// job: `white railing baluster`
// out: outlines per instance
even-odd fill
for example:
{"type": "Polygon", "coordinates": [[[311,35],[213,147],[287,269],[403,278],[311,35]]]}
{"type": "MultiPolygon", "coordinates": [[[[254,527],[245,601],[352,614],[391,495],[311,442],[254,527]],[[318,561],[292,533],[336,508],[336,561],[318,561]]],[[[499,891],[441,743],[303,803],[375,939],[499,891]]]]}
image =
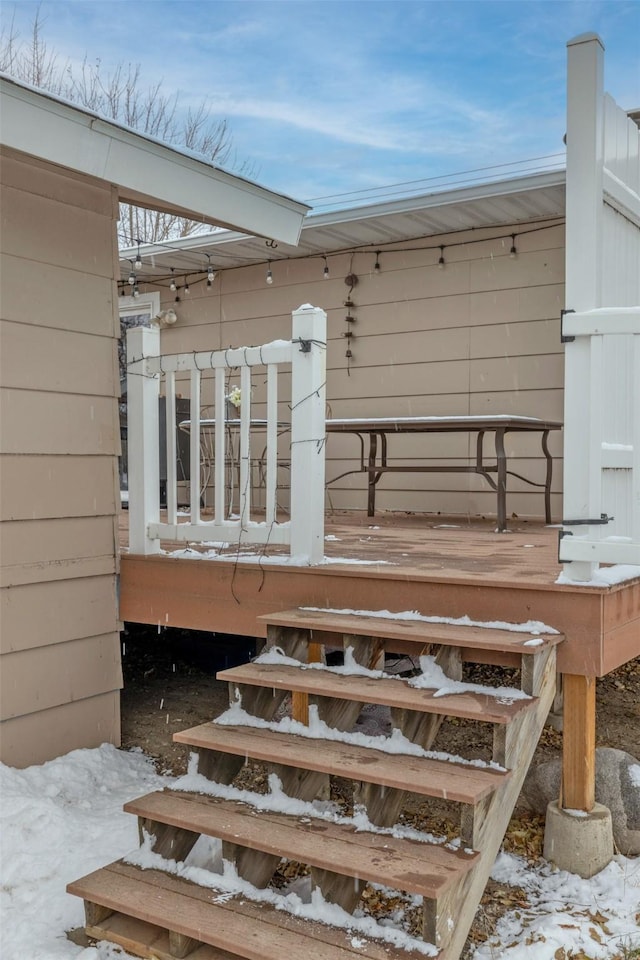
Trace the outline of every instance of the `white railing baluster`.
{"type": "Polygon", "coordinates": [[[165,409],[166,431],[166,490],[167,522],[174,525],[177,521],[177,474],[176,413],[175,373],[171,372],[166,375],[166,394],[165,409]]]}
{"type": "Polygon", "coordinates": [[[265,519],[267,524],[271,524],[276,520],[277,504],[276,499],[277,491],[278,437],[278,367],[274,364],[267,364],[267,420],[266,443],[266,471],[265,494],[265,519]]]}
{"type": "Polygon", "coordinates": [[[239,511],[242,528],[247,524],[251,516],[251,468],[250,431],[251,409],[251,368],[245,365],[241,367],[240,379],[241,401],[240,411],[241,415],[240,430],[239,459],[240,472],[239,481],[239,511]]]}
{"type": "Polygon", "coordinates": [[[225,423],[226,411],[225,388],[225,369],[220,367],[215,370],[215,382],[214,415],[215,421],[214,436],[214,519],[216,523],[222,523],[226,517],[225,506],[225,470],[227,453],[226,448],[226,430],[225,423]]]}
{"type": "Polygon", "coordinates": [[[201,482],[201,435],[200,414],[201,392],[201,373],[199,369],[192,369],[191,374],[190,425],[190,504],[191,524],[197,524],[200,520],[201,482]]]}

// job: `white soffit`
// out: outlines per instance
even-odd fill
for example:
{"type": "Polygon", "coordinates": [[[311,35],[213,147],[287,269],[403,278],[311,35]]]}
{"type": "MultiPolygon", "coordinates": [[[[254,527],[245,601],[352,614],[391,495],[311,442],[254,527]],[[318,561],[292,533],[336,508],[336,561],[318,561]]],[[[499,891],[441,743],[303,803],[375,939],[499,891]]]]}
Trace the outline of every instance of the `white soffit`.
{"type": "MultiPolygon", "coordinates": [[[[307,214],[297,246],[281,243],[273,248],[262,239],[228,231],[220,231],[141,247],[145,277],[167,275],[172,267],[176,273],[203,271],[210,259],[216,269],[245,266],[252,263],[334,253],[341,250],[368,247],[374,250],[389,244],[452,233],[456,231],[563,218],[565,213],[565,171],[557,170],[502,181],[445,191],[423,196],[319,214],[307,214]]],[[[121,251],[122,278],[126,279],[131,269],[130,259],[137,253],[137,248],[121,251]]]]}
{"type": "Polygon", "coordinates": [[[9,148],[115,185],[122,201],[187,217],[208,224],[217,225],[296,245],[307,205],[229,173],[197,157],[148,137],[2,75],[0,79],[0,141],[9,148]]]}

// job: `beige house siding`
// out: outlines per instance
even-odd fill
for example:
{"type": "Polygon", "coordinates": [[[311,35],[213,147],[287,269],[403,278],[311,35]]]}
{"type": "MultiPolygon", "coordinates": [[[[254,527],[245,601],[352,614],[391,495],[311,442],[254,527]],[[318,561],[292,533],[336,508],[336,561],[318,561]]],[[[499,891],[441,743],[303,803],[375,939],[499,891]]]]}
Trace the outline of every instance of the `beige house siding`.
{"type": "Polygon", "coordinates": [[[0,229],[0,457],[0,760],[18,766],[42,761],[77,747],[119,742],[119,690],[122,684],[115,582],[116,568],[117,456],[119,452],[117,338],[120,330],[114,313],[117,198],[112,187],[9,151],[1,152],[2,214],[0,229]]]}
{"type": "MultiPolygon", "coordinates": [[[[221,271],[212,289],[190,282],[191,292],[177,303],[164,286],[162,308],[175,307],[179,319],[175,326],[163,332],[163,351],[203,350],[255,344],[290,335],[291,311],[306,302],[324,308],[329,316],[327,395],[333,417],[432,415],[518,414],[562,420],[563,409],[563,350],[560,340],[560,312],[564,304],[564,225],[534,223],[482,229],[389,245],[380,254],[380,274],[374,273],[375,249],[328,256],[330,278],[323,279],[323,258],[272,261],[273,285],[265,285],[266,263],[221,271]],[[353,361],[347,368],[344,303],[349,291],[344,278],[353,272],[359,279],[353,290],[353,361]],[[512,231],[516,233],[517,257],[509,257],[512,231]],[[444,244],[445,266],[438,268],[439,244],[444,244]]],[[[382,509],[432,511],[459,514],[495,514],[495,497],[482,478],[465,474],[387,474],[378,485],[377,505],[382,509]]],[[[465,465],[474,448],[474,441],[461,434],[436,437],[392,437],[389,456],[427,465],[447,462],[465,465]]],[[[538,436],[507,436],[511,468],[540,482],[545,477],[538,436]]],[[[358,438],[332,435],[327,443],[327,478],[357,466],[358,438]]],[[[543,499],[540,492],[511,477],[507,509],[521,516],[543,516],[543,499]]],[[[364,476],[352,476],[330,487],[330,504],[335,508],[365,509],[364,476]]],[[[553,517],[561,516],[562,439],[559,433],[550,438],[554,456],[553,517]]],[[[254,399],[260,400],[260,382],[255,382],[254,399]]]]}

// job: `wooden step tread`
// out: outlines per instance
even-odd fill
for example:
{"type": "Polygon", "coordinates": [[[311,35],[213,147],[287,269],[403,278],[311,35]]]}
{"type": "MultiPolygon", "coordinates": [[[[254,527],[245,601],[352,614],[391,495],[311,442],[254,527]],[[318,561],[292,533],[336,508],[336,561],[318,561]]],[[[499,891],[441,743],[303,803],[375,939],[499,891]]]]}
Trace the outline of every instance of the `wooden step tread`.
{"type": "Polygon", "coordinates": [[[277,763],[301,769],[320,772],[462,803],[475,804],[492,793],[510,775],[507,771],[404,754],[395,754],[340,741],[330,741],[282,733],[258,727],[227,726],[209,722],[188,730],[174,733],[174,741],[198,748],[224,752],[260,761],[277,763]]]}
{"type": "Polygon", "coordinates": [[[150,794],[124,804],[125,812],[239,844],[246,847],[279,856],[346,876],[358,878],[435,899],[473,866],[478,856],[438,844],[395,838],[391,835],[355,830],[352,826],[310,817],[293,817],[269,811],[258,810],[248,804],[170,790],[150,794]]]}
{"type": "MultiPolygon", "coordinates": [[[[248,960],[282,960],[283,956],[299,957],[307,960],[424,960],[424,953],[417,950],[402,950],[364,936],[356,939],[354,932],[299,918],[266,904],[237,897],[226,899],[227,894],[156,870],[146,870],[118,861],[68,885],[67,892],[125,915],[195,939],[248,960]]],[[[214,953],[211,960],[219,960],[214,953]]]]}
{"type": "Polygon", "coordinates": [[[321,610],[315,611],[298,608],[259,616],[257,619],[270,625],[355,635],[377,637],[393,640],[411,641],[422,644],[443,644],[475,649],[535,654],[561,642],[565,638],[560,634],[533,634],[500,629],[450,624],[335,613],[321,610]],[[527,645],[532,640],[541,642],[527,645]]]}
{"type": "MultiPolygon", "coordinates": [[[[142,957],[146,960],[176,960],[176,955],[170,948],[168,929],[117,912],[96,923],[86,924],[85,931],[88,936],[98,941],[104,940],[118,945],[129,954],[142,957]]],[[[188,960],[239,960],[239,956],[207,944],[203,944],[188,953],[188,960]]]]}
{"type": "Polygon", "coordinates": [[[341,674],[317,668],[307,669],[286,665],[259,663],[255,662],[220,671],[216,679],[241,684],[299,692],[325,697],[379,704],[426,713],[444,715],[502,724],[508,723],[521,712],[531,707],[534,701],[530,698],[510,700],[471,691],[437,696],[437,690],[415,688],[404,680],[392,678],[376,678],[351,674],[341,674]]]}

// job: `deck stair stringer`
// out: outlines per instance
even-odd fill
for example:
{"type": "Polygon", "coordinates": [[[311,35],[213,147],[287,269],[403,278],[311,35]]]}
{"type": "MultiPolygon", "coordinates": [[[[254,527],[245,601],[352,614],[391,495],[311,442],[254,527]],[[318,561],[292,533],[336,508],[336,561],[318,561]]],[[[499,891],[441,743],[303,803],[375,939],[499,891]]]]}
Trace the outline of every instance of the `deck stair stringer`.
{"type": "MultiPolygon", "coordinates": [[[[166,790],[129,802],[124,809],[138,817],[141,834],[152,836],[155,853],[175,862],[183,859],[200,836],[216,837],[241,878],[259,888],[268,886],[281,857],[305,864],[324,899],[351,913],[357,907],[365,882],[375,882],[423,898],[422,936],[425,950],[441,960],[458,960],[554,697],[558,634],[534,636],[512,631],[297,610],[276,614],[268,620],[268,642],[291,660],[250,663],[218,674],[229,682],[231,703],[241,702],[247,720],[208,723],[175,735],[174,740],[189,745],[198,757],[198,772],[214,784],[229,785],[249,759],[260,762],[280,777],[284,793],[306,802],[323,796],[330,776],[351,780],[371,826],[363,830],[345,822],[267,810],[213,796],[166,790]],[[462,659],[492,657],[521,665],[521,694],[512,699],[465,688],[440,695],[402,679],[368,672],[384,666],[384,653],[398,650],[432,654],[449,679],[459,679],[462,659]],[[398,816],[408,797],[446,799],[459,807],[459,846],[392,836],[398,816]],[[481,765],[426,755],[445,716],[493,724],[493,765],[481,765]],[[416,752],[396,753],[357,744],[348,733],[364,702],[388,706],[393,726],[416,746],[416,752]],[[351,647],[353,660],[365,670],[334,672],[323,667],[320,642],[351,647]],[[294,733],[274,720],[288,696],[298,723],[294,733]],[[309,725],[310,706],[335,735],[327,739],[309,725]]],[[[88,933],[115,941],[134,953],[163,960],[268,960],[290,950],[314,960],[409,960],[426,955],[423,949],[406,949],[299,918],[242,897],[227,898],[160,870],[143,870],[120,862],[70,885],[69,891],[85,899],[88,933]],[[300,941],[289,941],[293,927],[300,941]],[[221,899],[228,913],[220,917],[221,899]]]]}

